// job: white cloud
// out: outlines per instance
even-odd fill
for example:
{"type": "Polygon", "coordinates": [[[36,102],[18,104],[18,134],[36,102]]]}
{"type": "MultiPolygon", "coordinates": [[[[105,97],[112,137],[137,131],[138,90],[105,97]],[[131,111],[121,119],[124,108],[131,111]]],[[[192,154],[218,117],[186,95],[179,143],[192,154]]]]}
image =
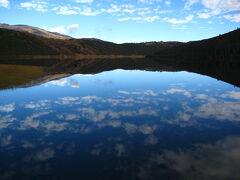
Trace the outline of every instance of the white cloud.
{"type": "Polygon", "coordinates": [[[35,10],[41,12],[46,12],[47,10],[47,5],[48,3],[44,1],[37,0],[33,0],[29,2],[26,2],[20,3],[20,7],[24,8],[28,10],[35,10]]]}
{"type": "Polygon", "coordinates": [[[79,14],[87,16],[95,16],[102,13],[100,12],[102,11],[98,11],[91,9],[93,8],[88,7],[84,7],[84,9],[79,12],[79,14]]]}
{"type": "MultiPolygon", "coordinates": [[[[110,8],[105,8],[101,9],[101,12],[104,13],[115,14],[113,15],[121,16],[127,14],[132,14],[137,13],[135,14],[141,15],[150,14],[152,11],[153,10],[149,7],[135,7],[135,5],[129,4],[124,4],[118,5],[112,4],[111,3],[110,8]]],[[[156,11],[160,10],[155,8],[154,11],[156,14],[155,10],[156,11]]]]}
{"type": "MultiPolygon", "coordinates": [[[[155,16],[158,14],[165,14],[170,12],[171,11],[161,10],[161,6],[151,7],[150,6],[144,7],[131,4],[111,4],[111,3],[106,7],[90,7],[89,5],[77,6],[66,5],[61,6],[57,6],[51,9],[54,11],[58,14],[65,15],[79,15],[90,16],[94,16],[105,13],[110,14],[116,16],[122,16],[128,14],[137,16],[141,16],[139,17],[132,17],[126,20],[142,20],[150,22],[157,20],[159,17],[155,16]],[[152,16],[144,16],[143,18],[143,15],[147,15],[148,14],[152,14],[152,16]]],[[[143,1],[147,4],[150,4],[150,1],[143,1]]],[[[166,1],[166,4],[170,5],[170,1],[166,1]]],[[[159,0],[155,0],[156,3],[159,0]]],[[[153,2],[155,1],[151,1],[151,3],[153,2]]],[[[122,18],[119,20],[121,21],[122,18]]]]}
{"type": "Polygon", "coordinates": [[[169,18],[167,17],[163,19],[163,20],[168,22],[172,24],[183,24],[188,23],[192,21],[194,17],[193,15],[190,15],[188,16],[184,19],[178,20],[174,18],[169,18]]]}
{"type": "Polygon", "coordinates": [[[190,9],[190,7],[194,4],[198,2],[200,0],[187,0],[187,2],[185,4],[185,9],[191,10],[190,9]]]}
{"type": "Polygon", "coordinates": [[[3,136],[0,140],[0,147],[2,147],[10,145],[12,141],[12,136],[10,135],[6,135],[8,136],[3,136]]]}
{"type": "Polygon", "coordinates": [[[25,108],[33,109],[42,107],[38,104],[29,103],[31,104],[27,104],[26,103],[25,108]]]}
{"type": "Polygon", "coordinates": [[[163,0],[138,0],[138,2],[151,5],[158,2],[161,2],[163,0]]]}
{"type": "Polygon", "coordinates": [[[40,125],[40,121],[36,118],[40,118],[42,116],[49,114],[49,112],[38,112],[40,113],[35,113],[30,116],[27,116],[25,120],[21,123],[20,128],[22,130],[24,130],[30,128],[38,128],[40,125]]]}
{"type": "Polygon", "coordinates": [[[121,22],[122,21],[134,20],[134,18],[128,17],[124,18],[121,18],[117,20],[121,22]]]}
{"type": "Polygon", "coordinates": [[[123,127],[124,127],[125,131],[129,134],[133,134],[134,133],[139,132],[145,135],[150,135],[154,133],[154,131],[159,127],[156,125],[146,125],[148,124],[138,125],[140,126],[133,124],[129,123],[125,123],[123,127]]]}
{"type": "Polygon", "coordinates": [[[118,158],[119,157],[123,156],[126,151],[125,148],[126,147],[122,144],[116,144],[115,149],[117,153],[118,158]]]}
{"type": "Polygon", "coordinates": [[[219,12],[215,11],[212,11],[208,12],[199,13],[196,15],[200,18],[205,19],[211,18],[209,17],[219,14],[219,12]]]}
{"type": "MultiPolygon", "coordinates": [[[[75,33],[79,28],[79,24],[73,24],[69,26],[68,25],[68,29],[70,33],[75,33]]],[[[77,85],[79,88],[79,84],[77,83],[78,84],[74,83],[73,85],[77,85]]]]}
{"type": "Polygon", "coordinates": [[[142,133],[146,135],[151,134],[156,130],[157,126],[143,125],[142,125],[138,127],[138,130],[142,133]]]}
{"type": "Polygon", "coordinates": [[[76,101],[80,98],[78,97],[63,97],[58,99],[62,100],[60,101],[65,101],[69,102],[76,101]]]}
{"type": "Polygon", "coordinates": [[[191,117],[191,115],[185,112],[178,112],[178,116],[180,120],[185,121],[189,121],[191,117]]]}
{"type": "Polygon", "coordinates": [[[151,22],[155,21],[159,19],[159,16],[151,16],[149,17],[131,17],[121,18],[117,20],[120,21],[126,21],[130,20],[137,21],[144,21],[151,22]]]}
{"type": "Polygon", "coordinates": [[[219,96],[225,98],[230,98],[238,100],[240,100],[240,92],[236,91],[230,91],[224,94],[223,94],[219,96]]]}
{"type": "Polygon", "coordinates": [[[58,6],[60,7],[55,7],[51,9],[54,11],[56,11],[57,14],[66,15],[78,15],[76,14],[87,16],[95,16],[102,13],[102,11],[99,11],[86,6],[81,7],[83,8],[78,7],[66,6],[58,6]]]}
{"type": "Polygon", "coordinates": [[[196,122],[196,121],[193,114],[195,110],[196,109],[193,109],[187,105],[188,104],[183,102],[182,105],[183,110],[181,110],[175,113],[176,114],[175,118],[173,118],[162,120],[170,124],[179,125],[177,126],[183,127],[187,127],[192,126],[197,123],[196,122]]]}
{"type": "Polygon", "coordinates": [[[0,111],[6,112],[10,112],[14,110],[15,109],[15,105],[13,104],[10,104],[6,105],[0,106],[0,111]]]}
{"type": "MultiPolygon", "coordinates": [[[[79,88],[80,86],[79,82],[78,81],[73,79],[72,81],[71,79],[69,85],[73,88],[79,88]]],[[[70,33],[74,33],[80,28],[75,26],[76,27],[72,28],[74,27],[70,28],[70,33]]],[[[70,25],[68,28],[69,30],[70,25]]]]}
{"type": "Polygon", "coordinates": [[[103,120],[107,116],[108,112],[106,111],[100,111],[98,112],[91,108],[81,108],[77,110],[80,112],[82,118],[85,118],[93,122],[99,122],[103,120]]]}
{"type": "Polygon", "coordinates": [[[132,91],[127,91],[119,90],[118,93],[128,95],[144,95],[155,96],[159,95],[157,93],[151,90],[140,91],[136,91],[130,92],[132,91]]]}
{"type": "Polygon", "coordinates": [[[11,116],[13,115],[8,115],[0,117],[0,129],[2,129],[6,128],[10,125],[11,125],[13,121],[18,120],[14,117],[11,116]]]}
{"type": "Polygon", "coordinates": [[[144,141],[145,144],[154,145],[158,143],[158,138],[157,137],[153,135],[149,135],[144,141]]]}
{"type": "Polygon", "coordinates": [[[116,128],[121,126],[121,121],[117,120],[118,121],[109,121],[107,125],[112,127],[116,128]]]}
{"type": "Polygon", "coordinates": [[[172,29],[179,30],[185,30],[189,28],[185,26],[184,26],[173,26],[172,29]]]}
{"type": "Polygon", "coordinates": [[[165,3],[168,7],[169,6],[171,5],[171,1],[165,1],[165,3]]]}
{"type": "Polygon", "coordinates": [[[238,0],[202,0],[201,2],[205,7],[213,10],[217,10],[223,12],[235,11],[240,10],[240,1],[238,0]]]}
{"type": "Polygon", "coordinates": [[[129,123],[125,123],[124,128],[127,133],[130,134],[136,133],[138,129],[138,126],[134,124],[129,123]]]}
{"type": "Polygon", "coordinates": [[[8,8],[10,4],[9,0],[0,0],[0,7],[8,8]]]}
{"type": "Polygon", "coordinates": [[[74,10],[70,8],[65,6],[60,6],[62,7],[56,7],[51,9],[54,11],[58,11],[55,13],[59,14],[64,15],[74,15],[78,14],[77,10],[75,8],[74,10]]]}
{"type": "Polygon", "coordinates": [[[47,100],[41,100],[37,102],[32,102],[25,104],[25,108],[32,109],[41,109],[39,108],[44,109],[49,109],[49,102],[51,101],[47,100]]]}
{"type": "Polygon", "coordinates": [[[28,141],[25,141],[25,139],[22,145],[22,147],[26,149],[30,148],[34,148],[36,146],[34,144],[28,141]]]}
{"type": "Polygon", "coordinates": [[[61,132],[59,131],[64,131],[68,125],[67,123],[62,123],[50,121],[47,122],[43,125],[41,126],[47,130],[47,132],[54,131],[61,132]]]}
{"type": "MultiPolygon", "coordinates": [[[[79,88],[80,86],[79,82],[75,79],[72,79],[64,78],[63,79],[55,80],[52,81],[47,83],[46,86],[48,86],[50,84],[58,86],[69,86],[73,88],[79,88]]],[[[73,24],[66,27],[64,26],[60,26],[51,28],[45,27],[47,26],[43,27],[43,28],[48,31],[56,32],[60,33],[61,31],[67,33],[65,34],[71,33],[75,33],[79,29],[79,25],[77,24],[73,24]],[[60,27],[62,28],[59,28],[60,27]]]]}
{"type": "MultiPolygon", "coordinates": [[[[58,80],[54,80],[48,83],[51,84],[59,86],[65,86],[66,85],[68,81],[67,78],[65,78],[58,80]]],[[[49,28],[51,29],[48,28],[44,28],[49,31],[54,30],[56,29],[54,28],[49,28]]],[[[62,25],[61,27],[63,27],[62,25]]]]}
{"type": "Polygon", "coordinates": [[[91,3],[95,0],[75,0],[75,2],[80,3],[91,3]]]}
{"type": "Polygon", "coordinates": [[[234,14],[232,15],[226,15],[222,17],[226,19],[227,19],[233,22],[239,23],[240,21],[240,14],[234,14]]]}
{"type": "Polygon", "coordinates": [[[169,108],[168,106],[164,106],[163,109],[164,110],[166,111],[170,109],[169,108]]]}
{"type": "Polygon", "coordinates": [[[170,94],[181,93],[185,96],[187,97],[191,97],[192,96],[191,93],[186,90],[182,89],[177,89],[171,88],[173,89],[170,89],[164,92],[166,94],[170,94]]]}
{"type": "Polygon", "coordinates": [[[223,101],[213,98],[208,98],[206,103],[202,105],[198,108],[194,114],[194,116],[207,119],[212,118],[214,118],[218,120],[237,121],[240,121],[240,113],[239,111],[240,107],[240,103],[234,102],[223,101]]]}
{"type": "Polygon", "coordinates": [[[76,114],[60,114],[62,115],[57,115],[58,119],[69,120],[78,120],[79,118],[80,117],[76,114]]]}
{"type": "Polygon", "coordinates": [[[219,15],[220,14],[229,12],[238,11],[240,10],[240,1],[238,0],[188,0],[185,5],[185,9],[190,9],[193,4],[199,3],[205,7],[206,9],[203,10],[203,12],[198,13],[198,17],[201,18],[205,18],[205,19],[215,15],[219,15]]]}
{"type": "Polygon", "coordinates": [[[102,99],[96,96],[85,96],[81,98],[83,102],[89,104],[93,102],[94,101],[100,100],[102,99]]]}
{"type": "MultiPolygon", "coordinates": [[[[49,31],[54,32],[56,32],[62,34],[67,34],[67,31],[64,26],[58,26],[56,27],[50,28],[49,31]]],[[[65,79],[61,80],[58,80],[54,82],[57,84],[56,82],[63,82],[64,80],[65,79]]],[[[53,81],[52,83],[54,83],[53,81]]],[[[62,86],[64,86],[63,84],[62,86]]]]}
{"type": "Polygon", "coordinates": [[[203,94],[196,94],[195,97],[197,99],[207,99],[209,97],[207,95],[203,94]]]}
{"type": "Polygon", "coordinates": [[[28,161],[34,160],[39,161],[45,161],[54,157],[55,151],[50,148],[45,148],[47,149],[44,149],[33,154],[26,158],[24,159],[28,161]]]}
{"type": "Polygon", "coordinates": [[[98,156],[99,156],[102,151],[101,149],[94,149],[90,151],[91,155],[98,156]]]}
{"type": "MultiPolygon", "coordinates": [[[[120,111],[102,110],[96,110],[92,108],[78,108],[80,109],[76,109],[80,112],[78,113],[80,118],[78,119],[85,119],[94,122],[99,122],[105,119],[112,120],[110,121],[114,120],[119,119],[123,117],[129,117],[146,116],[150,116],[157,117],[158,115],[158,111],[153,110],[149,108],[141,108],[137,110],[126,110],[120,111]]],[[[144,129],[143,127],[142,129],[144,129]]]]}

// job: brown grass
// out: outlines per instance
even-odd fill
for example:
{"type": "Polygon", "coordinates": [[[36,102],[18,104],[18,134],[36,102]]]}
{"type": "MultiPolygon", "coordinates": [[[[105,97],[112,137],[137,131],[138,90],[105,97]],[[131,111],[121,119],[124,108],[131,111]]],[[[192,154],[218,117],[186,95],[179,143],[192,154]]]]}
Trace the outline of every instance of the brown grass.
{"type": "Polygon", "coordinates": [[[31,66],[13,65],[4,65],[0,64],[0,89],[3,89],[10,88],[23,85],[37,78],[40,78],[42,75],[43,77],[43,67],[31,66]]]}

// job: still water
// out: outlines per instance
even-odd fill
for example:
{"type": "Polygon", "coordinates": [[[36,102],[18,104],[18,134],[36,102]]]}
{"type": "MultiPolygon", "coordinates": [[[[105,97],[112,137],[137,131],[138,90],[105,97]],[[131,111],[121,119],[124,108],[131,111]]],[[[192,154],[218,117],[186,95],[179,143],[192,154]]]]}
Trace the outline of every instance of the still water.
{"type": "Polygon", "coordinates": [[[159,72],[115,70],[92,75],[74,75],[33,87],[4,90],[0,90],[0,179],[85,179],[130,179],[149,179],[240,179],[240,89],[229,84],[209,77],[187,72],[159,72]]]}

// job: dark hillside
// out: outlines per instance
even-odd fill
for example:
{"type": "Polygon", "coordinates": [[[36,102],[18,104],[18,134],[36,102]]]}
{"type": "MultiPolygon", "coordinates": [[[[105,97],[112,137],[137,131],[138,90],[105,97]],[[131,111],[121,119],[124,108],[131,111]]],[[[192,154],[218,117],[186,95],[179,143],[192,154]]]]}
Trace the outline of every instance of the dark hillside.
{"type": "Polygon", "coordinates": [[[48,38],[44,38],[30,33],[11,30],[5,29],[0,29],[0,54],[1,56],[14,55],[37,55],[41,54],[42,55],[50,55],[62,53],[67,54],[67,53],[71,53],[71,51],[64,47],[64,40],[60,40],[48,38]]]}
{"type": "Polygon", "coordinates": [[[110,54],[125,55],[149,55],[154,53],[160,50],[165,49],[169,47],[173,47],[181,44],[183,43],[177,42],[157,42],[137,43],[131,43],[117,44],[109,42],[104,41],[90,40],[78,39],[80,40],[73,39],[69,41],[77,42],[76,41],[81,44],[86,48],[90,50],[92,53],[97,54],[107,54],[112,55],[110,54]]]}
{"type": "Polygon", "coordinates": [[[51,38],[47,38],[40,36],[35,35],[31,33],[0,28],[0,56],[5,57],[9,56],[30,55],[48,55],[71,54],[78,54],[101,55],[145,55],[152,54],[160,50],[178,45],[183,43],[177,42],[162,42],[140,43],[135,43],[117,44],[109,42],[97,40],[87,39],[70,39],[64,40],[51,38]]]}
{"type": "Polygon", "coordinates": [[[150,57],[154,57],[160,61],[170,61],[175,63],[200,64],[225,65],[236,64],[240,64],[240,29],[237,30],[209,39],[198,41],[191,42],[183,44],[179,46],[161,50],[157,53],[150,57]]]}

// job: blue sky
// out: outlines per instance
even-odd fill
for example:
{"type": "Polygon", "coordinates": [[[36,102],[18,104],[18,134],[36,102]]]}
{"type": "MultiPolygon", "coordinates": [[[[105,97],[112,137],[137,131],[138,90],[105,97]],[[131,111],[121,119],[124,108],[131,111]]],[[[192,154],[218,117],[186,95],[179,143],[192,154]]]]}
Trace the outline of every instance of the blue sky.
{"type": "Polygon", "coordinates": [[[162,41],[188,41],[204,39],[228,32],[235,29],[240,26],[240,0],[117,0],[28,0],[0,0],[0,23],[7,23],[12,25],[17,24],[24,24],[39,27],[51,31],[53,31],[79,38],[86,37],[93,37],[118,43],[127,42],[162,41]]]}

